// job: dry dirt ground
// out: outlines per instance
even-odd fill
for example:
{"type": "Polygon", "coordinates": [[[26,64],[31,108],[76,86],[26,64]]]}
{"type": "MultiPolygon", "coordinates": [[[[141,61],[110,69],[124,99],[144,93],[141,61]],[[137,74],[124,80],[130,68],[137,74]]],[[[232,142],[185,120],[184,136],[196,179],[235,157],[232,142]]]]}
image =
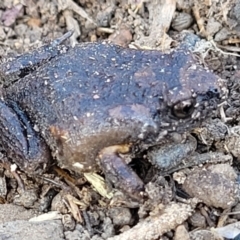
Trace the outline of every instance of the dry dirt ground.
{"type": "MultiPolygon", "coordinates": [[[[234,0],[165,0],[153,1],[129,0],[124,1],[110,0],[51,0],[1,0],[0,5],[0,57],[11,56],[28,51],[44,44],[70,30],[75,30],[68,43],[74,45],[80,42],[108,40],[125,47],[166,50],[178,46],[183,33],[189,32],[199,36],[200,40],[194,50],[200,61],[228,82],[229,97],[219,108],[218,116],[209,119],[191,133],[185,142],[176,146],[180,152],[191,147],[192,152],[177,165],[174,170],[162,172],[154,167],[145,158],[131,164],[144,180],[149,198],[142,203],[129,199],[116,190],[102,194],[94,182],[102,182],[100,175],[96,175],[97,180],[93,181],[86,176],[78,176],[55,167],[42,176],[31,176],[3,162],[0,172],[0,239],[105,239],[203,239],[236,239],[240,231],[239,174],[240,146],[240,107],[239,93],[240,89],[240,61],[240,0],[234,0]]],[[[171,145],[165,146],[171,154],[171,145]]],[[[166,161],[171,161],[170,153],[166,161]]]]}

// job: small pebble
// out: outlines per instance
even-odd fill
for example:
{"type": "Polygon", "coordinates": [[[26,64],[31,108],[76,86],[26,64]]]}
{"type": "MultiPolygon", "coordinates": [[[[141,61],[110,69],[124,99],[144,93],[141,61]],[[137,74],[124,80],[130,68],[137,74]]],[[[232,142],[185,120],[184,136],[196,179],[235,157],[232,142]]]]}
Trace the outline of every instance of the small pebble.
{"type": "Polygon", "coordinates": [[[186,180],[182,186],[183,188],[190,196],[199,198],[206,204],[210,206],[219,207],[225,209],[229,208],[235,204],[238,198],[238,191],[239,193],[238,187],[234,182],[229,179],[225,178],[223,174],[213,172],[209,170],[203,169],[205,170],[198,170],[194,171],[188,176],[186,180]]]}

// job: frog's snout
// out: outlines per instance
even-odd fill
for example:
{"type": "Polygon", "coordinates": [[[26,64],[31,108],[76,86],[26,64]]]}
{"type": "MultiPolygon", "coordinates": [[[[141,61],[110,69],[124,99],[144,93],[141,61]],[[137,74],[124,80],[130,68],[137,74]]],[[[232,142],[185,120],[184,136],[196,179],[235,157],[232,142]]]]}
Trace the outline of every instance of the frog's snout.
{"type": "Polygon", "coordinates": [[[210,100],[211,99],[218,99],[219,101],[219,102],[226,99],[228,95],[228,90],[226,84],[226,82],[224,80],[220,79],[217,81],[218,85],[214,87],[209,87],[208,91],[206,93],[206,98],[210,100]]]}

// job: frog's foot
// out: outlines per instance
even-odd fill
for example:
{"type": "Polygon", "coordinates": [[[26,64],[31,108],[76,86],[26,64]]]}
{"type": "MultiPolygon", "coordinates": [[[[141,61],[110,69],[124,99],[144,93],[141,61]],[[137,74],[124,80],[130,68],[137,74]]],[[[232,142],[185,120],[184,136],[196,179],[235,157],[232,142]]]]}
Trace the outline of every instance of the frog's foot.
{"type": "Polygon", "coordinates": [[[0,166],[12,173],[12,175],[16,180],[18,184],[18,187],[23,191],[25,190],[25,186],[23,181],[20,176],[16,170],[17,166],[16,164],[11,164],[6,157],[2,155],[1,157],[0,155],[0,166]]]}
{"type": "Polygon", "coordinates": [[[128,194],[132,197],[136,199],[141,199],[143,195],[144,187],[144,185],[142,181],[137,175],[126,163],[120,156],[119,154],[121,154],[128,153],[130,149],[130,145],[125,144],[123,145],[116,145],[104,148],[100,153],[99,156],[100,160],[100,164],[107,178],[108,179],[118,188],[122,190],[128,194]]]}

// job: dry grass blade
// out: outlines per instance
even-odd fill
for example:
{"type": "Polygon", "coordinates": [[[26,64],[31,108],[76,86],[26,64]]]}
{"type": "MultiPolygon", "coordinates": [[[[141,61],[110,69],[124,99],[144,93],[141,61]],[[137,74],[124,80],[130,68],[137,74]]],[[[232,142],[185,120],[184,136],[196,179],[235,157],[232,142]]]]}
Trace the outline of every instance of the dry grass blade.
{"type": "Polygon", "coordinates": [[[63,10],[68,9],[73,11],[77,14],[91,22],[95,24],[94,20],[88,15],[86,11],[73,1],[71,0],[62,1],[64,0],[58,0],[58,4],[59,8],[63,10]]]}
{"type": "Polygon", "coordinates": [[[148,5],[149,14],[149,18],[152,22],[150,26],[150,33],[148,37],[143,38],[143,41],[140,41],[136,43],[140,45],[153,48],[155,46],[159,46],[159,45],[164,49],[168,49],[171,42],[171,41],[166,33],[168,30],[171,24],[176,7],[176,0],[164,0],[158,1],[154,0],[156,1],[151,1],[151,4],[148,5]]]}
{"type": "Polygon", "coordinates": [[[111,199],[113,195],[110,191],[110,194],[107,190],[107,187],[105,182],[103,178],[99,175],[95,173],[84,173],[85,178],[91,183],[100,195],[109,199],[111,199]]]}
{"type": "Polygon", "coordinates": [[[76,221],[82,223],[83,221],[78,205],[81,205],[81,202],[69,194],[64,197],[67,199],[67,200],[69,204],[69,206],[68,206],[73,216],[76,221]]]}
{"type": "Polygon", "coordinates": [[[62,217],[62,215],[57,211],[50,211],[52,212],[45,213],[38,216],[32,218],[28,220],[31,222],[39,222],[48,220],[52,220],[61,219],[62,217]]]}

